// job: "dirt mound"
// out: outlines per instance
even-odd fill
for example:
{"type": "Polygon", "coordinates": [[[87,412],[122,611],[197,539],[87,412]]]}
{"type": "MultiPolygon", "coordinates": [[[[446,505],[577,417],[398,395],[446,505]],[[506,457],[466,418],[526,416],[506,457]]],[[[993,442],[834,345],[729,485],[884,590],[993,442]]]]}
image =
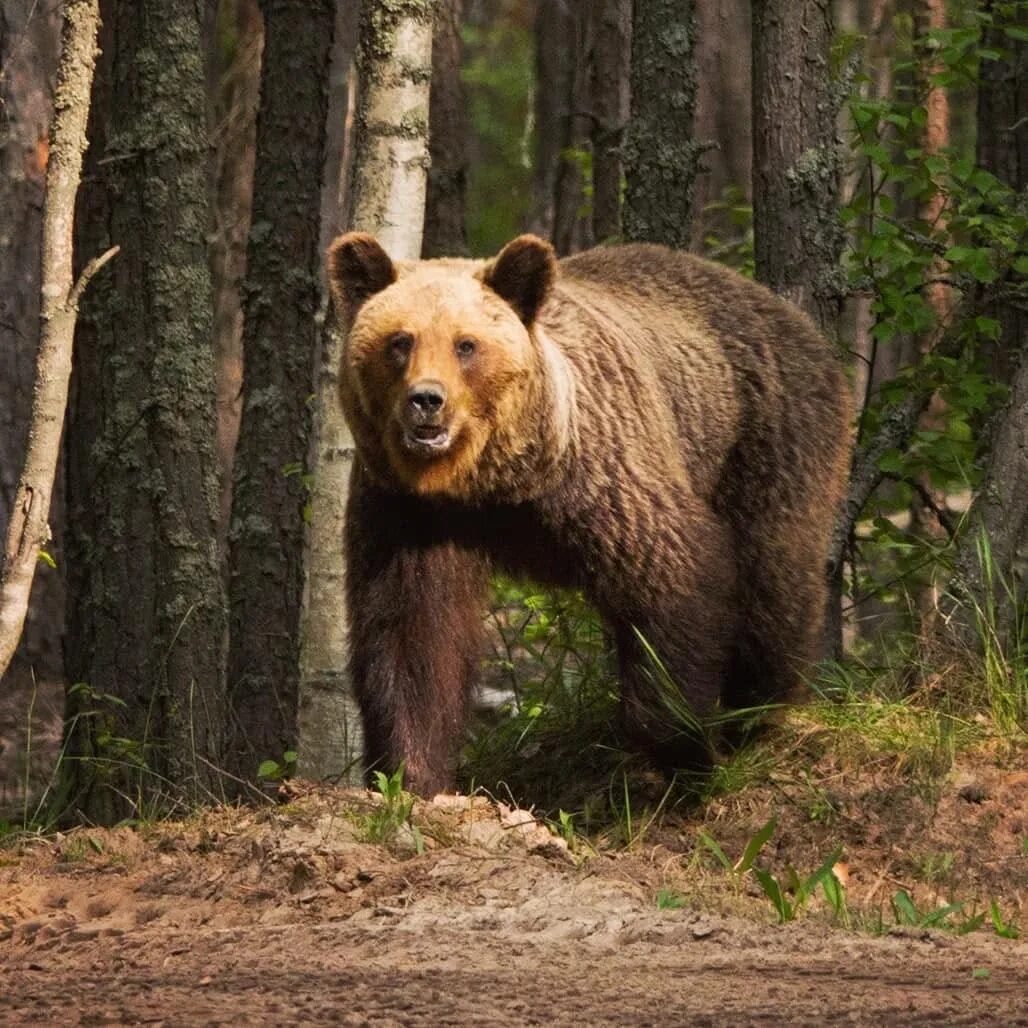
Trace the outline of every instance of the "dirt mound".
{"type": "Polygon", "coordinates": [[[782,928],[773,924],[768,903],[701,866],[697,856],[654,845],[601,855],[559,838],[525,812],[477,799],[444,797],[416,807],[412,821],[391,832],[389,845],[362,841],[381,829],[382,801],[366,793],[300,788],[283,807],[208,812],[187,823],[107,830],[83,829],[47,840],[25,839],[0,854],[0,942],[5,952],[0,979],[6,1023],[119,1024],[372,1024],[379,1025],[646,1024],[919,1023],[1028,1025],[1028,945],[980,931],[964,937],[910,928],[875,936],[834,929],[815,912],[782,928]],[[658,909],[657,894],[673,887],[678,909],[658,909]]]}

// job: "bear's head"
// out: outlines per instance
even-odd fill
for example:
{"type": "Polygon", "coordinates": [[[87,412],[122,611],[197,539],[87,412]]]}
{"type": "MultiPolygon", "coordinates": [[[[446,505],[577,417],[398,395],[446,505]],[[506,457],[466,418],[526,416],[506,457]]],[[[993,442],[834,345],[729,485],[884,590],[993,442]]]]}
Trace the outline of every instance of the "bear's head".
{"type": "Polygon", "coordinates": [[[374,476],[386,484],[420,494],[466,500],[494,497],[522,499],[540,463],[552,463],[563,443],[551,438],[562,415],[554,410],[554,348],[535,328],[536,318],[555,280],[557,265],[551,245],[533,236],[518,237],[490,262],[451,260],[394,263],[373,236],[355,232],[338,237],[327,253],[327,272],[336,310],[347,333],[340,372],[341,400],[361,457],[374,476]]]}

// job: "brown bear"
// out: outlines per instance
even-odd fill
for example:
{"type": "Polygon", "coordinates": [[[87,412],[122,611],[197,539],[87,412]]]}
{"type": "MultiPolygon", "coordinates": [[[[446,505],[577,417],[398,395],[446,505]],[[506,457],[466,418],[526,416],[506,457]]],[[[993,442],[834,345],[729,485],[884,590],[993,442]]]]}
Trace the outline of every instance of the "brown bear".
{"type": "Polygon", "coordinates": [[[698,743],[668,716],[638,637],[653,648],[695,713],[787,698],[818,651],[826,594],[825,567],[828,542],[848,471],[850,407],[846,380],[838,358],[802,313],[758,284],[703,259],[648,244],[598,248],[557,262],[551,245],[533,236],[518,237],[492,261],[436,260],[395,264],[372,236],[350,232],[328,250],[328,277],[346,341],[340,374],[341,401],[357,445],[346,523],[347,587],[352,677],[362,712],[368,766],[390,771],[404,761],[408,787],[425,795],[452,786],[454,752],[483,649],[483,614],[492,570],[583,590],[610,627],[618,650],[623,724],[663,769],[696,765],[698,743]]]}

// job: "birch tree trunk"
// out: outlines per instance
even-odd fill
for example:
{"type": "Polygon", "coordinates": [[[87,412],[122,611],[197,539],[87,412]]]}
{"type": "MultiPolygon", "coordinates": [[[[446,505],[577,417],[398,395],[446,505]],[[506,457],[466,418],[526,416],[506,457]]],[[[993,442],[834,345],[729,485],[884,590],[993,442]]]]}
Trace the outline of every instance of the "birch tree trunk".
{"type": "Polygon", "coordinates": [[[9,520],[3,567],[0,576],[0,679],[4,675],[20,639],[41,547],[48,541],[50,506],[67,401],[79,296],[93,273],[114,253],[110,252],[88,264],[77,284],[73,284],[72,260],[75,202],[80,180],[97,44],[99,0],[71,0],[65,7],[61,54],[49,146],[41,255],[41,330],[34,395],[25,462],[9,520]]]}
{"type": "MultiPolygon", "coordinates": [[[[334,777],[356,783],[363,781],[361,758],[363,745],[360,717],[348,674],[348,637],[345,614],[344,520],[355,447],[338,402],[338,373],[343,341],[331,315],[324,332],[322,362],[318,378],[306,596],[302,621],[301,656],[299,772],[310,778],[334,777]]],[[[360,94],[349,228],[374,233],[394,260],[417,259],[421,252],[428,160],[428,132],[433,24],[437,0],[366,0],[362,14],[358,55],[360,94]]]]}

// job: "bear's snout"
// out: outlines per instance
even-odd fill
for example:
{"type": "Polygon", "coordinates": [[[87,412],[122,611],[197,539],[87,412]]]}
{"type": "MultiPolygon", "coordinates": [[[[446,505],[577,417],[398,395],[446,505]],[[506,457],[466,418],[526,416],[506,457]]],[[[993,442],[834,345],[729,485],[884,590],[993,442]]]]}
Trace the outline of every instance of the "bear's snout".
{"type": "Polygon", "coordinates": [[[407,398],[408,416],[414,424],[429,424],[437,422],[446,400],[446,390],[441,382],[423,380],[410,387],[407,398]]]}

